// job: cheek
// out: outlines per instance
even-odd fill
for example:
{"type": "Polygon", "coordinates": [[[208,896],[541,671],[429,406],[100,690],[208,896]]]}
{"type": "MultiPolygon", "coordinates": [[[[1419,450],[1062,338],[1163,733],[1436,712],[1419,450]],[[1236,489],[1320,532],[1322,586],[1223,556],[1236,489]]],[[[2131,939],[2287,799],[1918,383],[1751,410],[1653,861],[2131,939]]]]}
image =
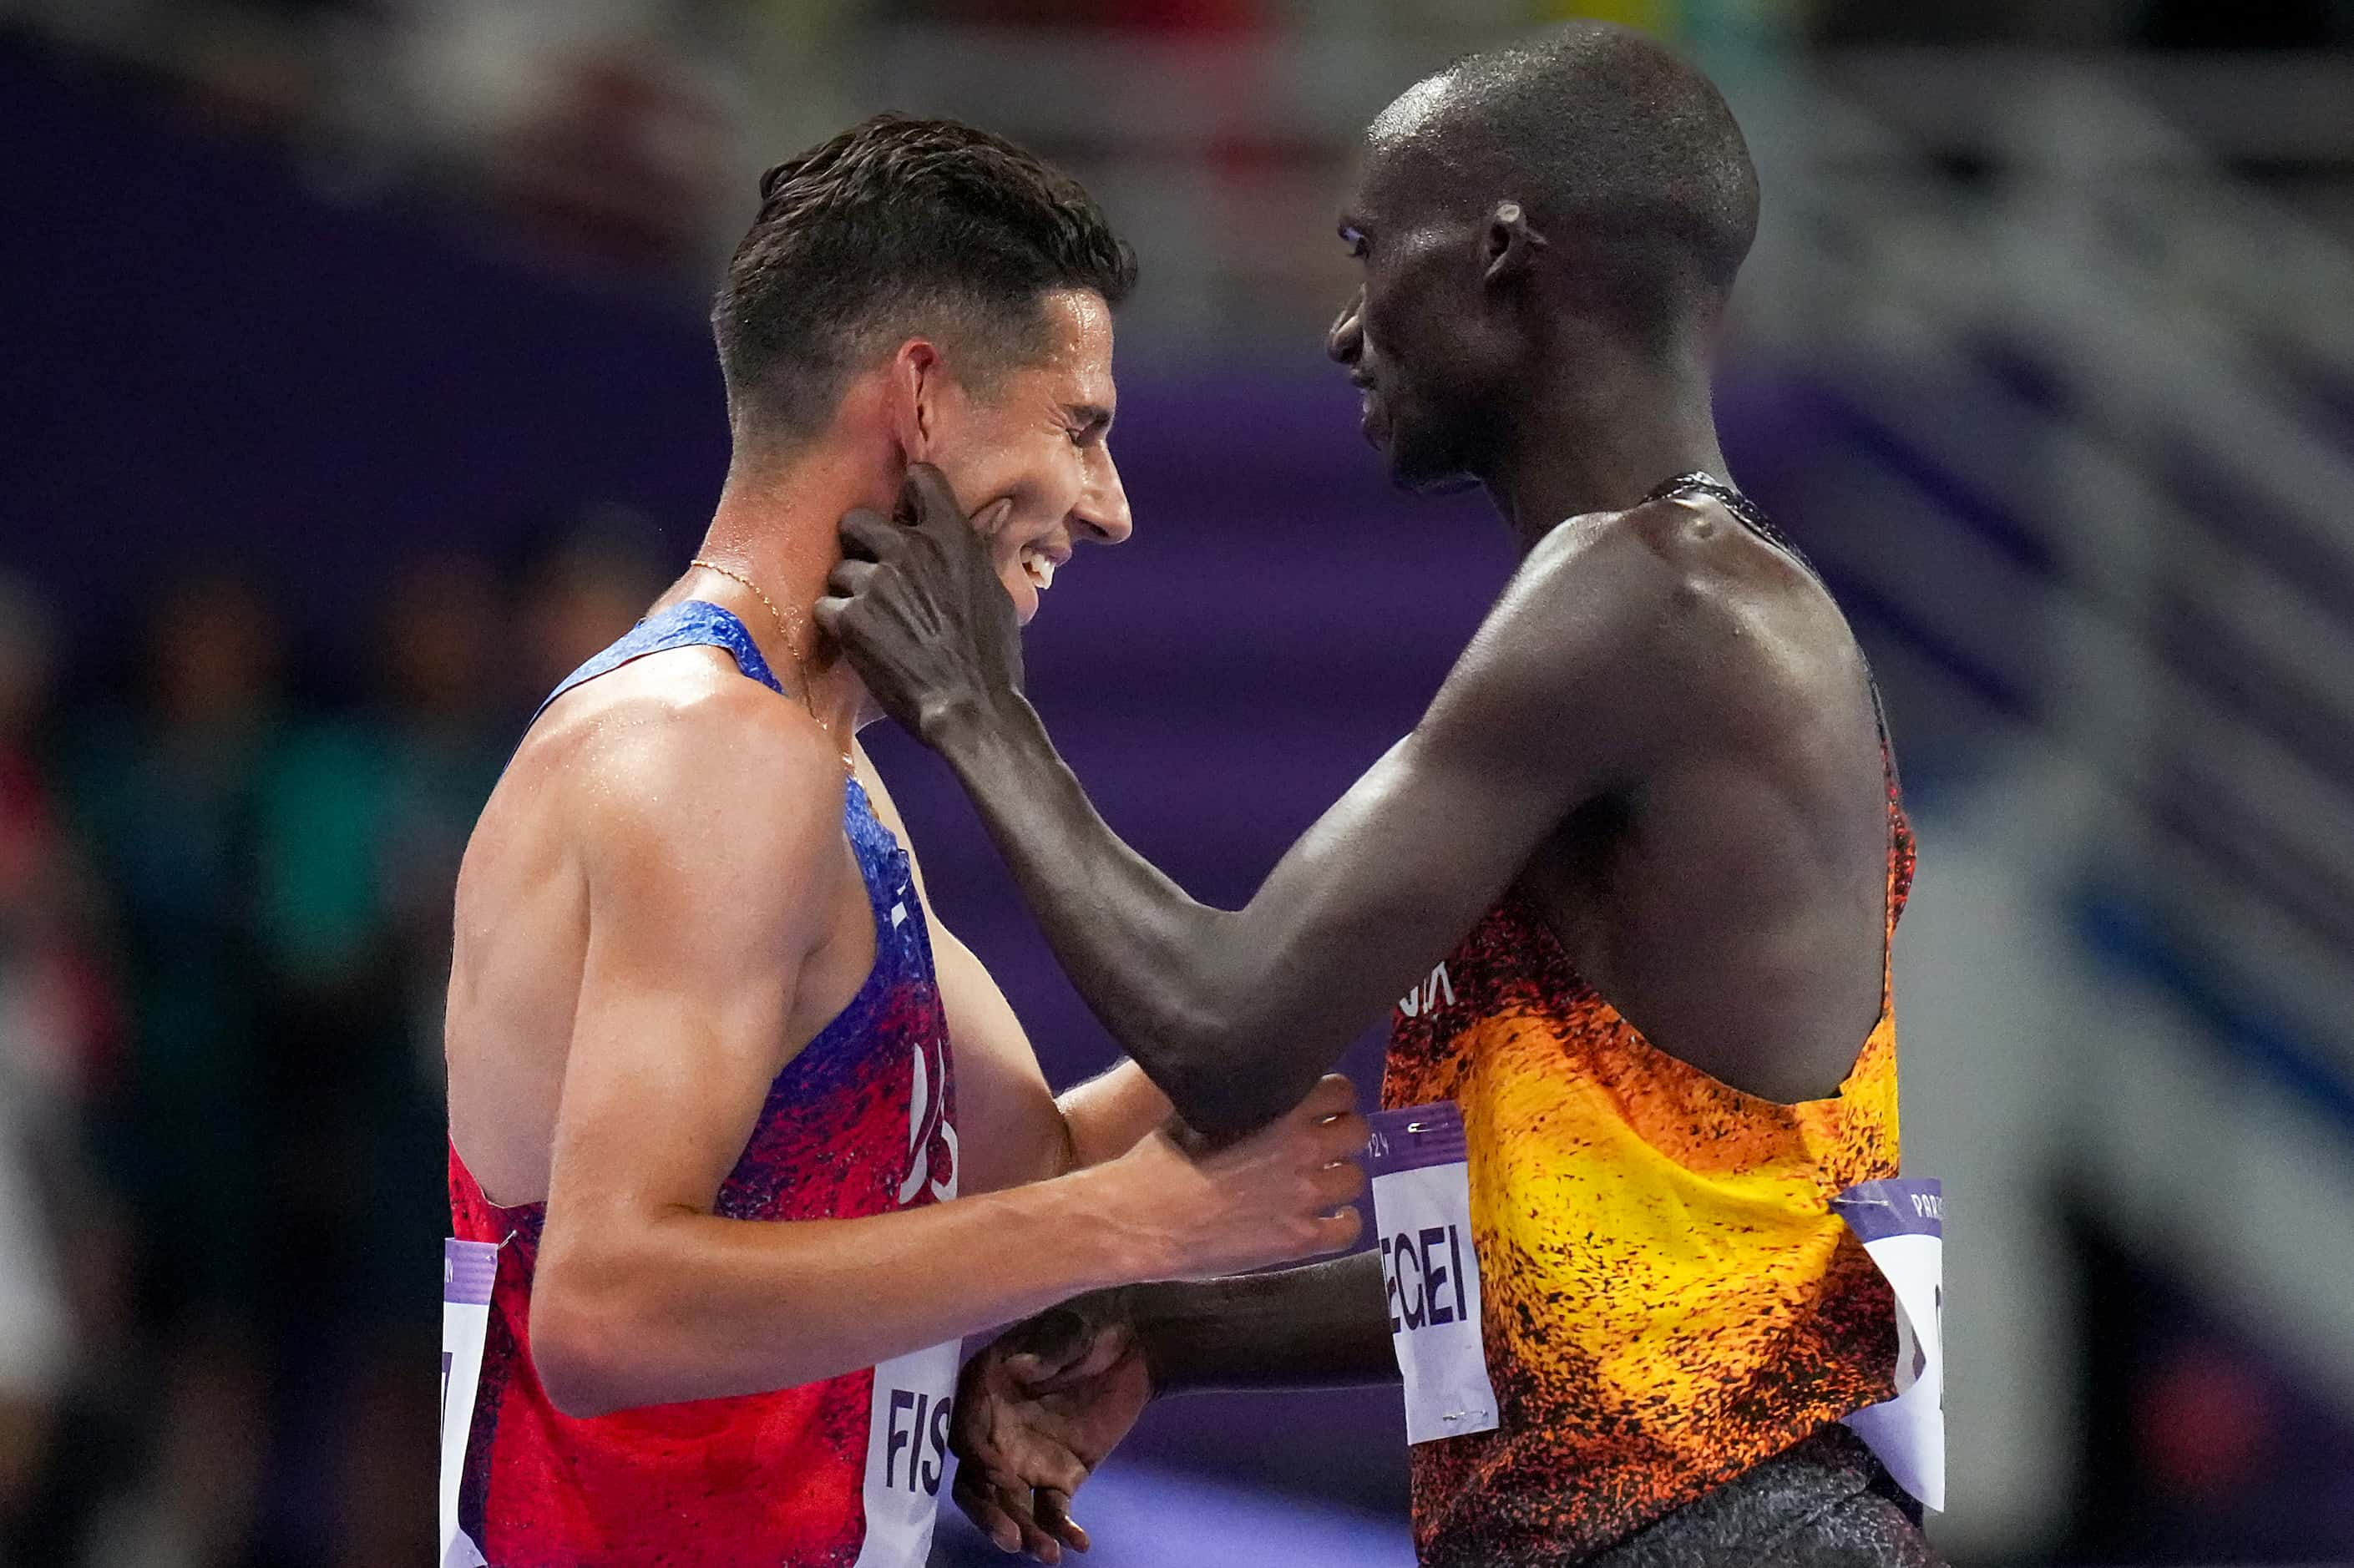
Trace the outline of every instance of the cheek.
{"type": "Polygon", "coordinates": [[[1013,510],[993,545],[1009,554],[1017,553],[1022,545],[1055,533],[1078,504],[1086,484],[1086,467],[1081,451],[1059,432],[1049,441],[1038,441],[1024,456],[1024,461],[992,494],[1013,499],[1013,510]]]}

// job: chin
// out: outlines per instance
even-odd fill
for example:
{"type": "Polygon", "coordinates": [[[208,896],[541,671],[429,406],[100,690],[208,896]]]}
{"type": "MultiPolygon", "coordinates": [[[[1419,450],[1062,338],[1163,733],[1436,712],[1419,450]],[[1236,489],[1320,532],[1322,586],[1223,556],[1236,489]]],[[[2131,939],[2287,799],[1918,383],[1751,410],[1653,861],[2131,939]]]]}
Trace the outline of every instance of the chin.
{"type": "Polygon", "coordinates": [[[1387,453],[1390,482],[1399,490],[1416,495],[1435,495],[1455,493],[1478,487],[1481,482],[1458,461],[1434,454],[1416,453],[1403,448],[1394,448],[1387,453]]]}
{"type": "Polygon", "coordinates": [[[1393,424],[1384,434],[1386,439],[1379,443],[1394,487],[1412,494],[1447,494],[1474,488],[1480,482],[1448,444],[1419,435],[1415,426],[1393,424]]]}
{"type": "Polygon", "coordinates": [[[1027,627],[1039,612],[1042,601],[1035,587],[1017,565],[1012,577],[1001,575],[1001,583],[1013,605],[1018,625],[1027,627]]]}

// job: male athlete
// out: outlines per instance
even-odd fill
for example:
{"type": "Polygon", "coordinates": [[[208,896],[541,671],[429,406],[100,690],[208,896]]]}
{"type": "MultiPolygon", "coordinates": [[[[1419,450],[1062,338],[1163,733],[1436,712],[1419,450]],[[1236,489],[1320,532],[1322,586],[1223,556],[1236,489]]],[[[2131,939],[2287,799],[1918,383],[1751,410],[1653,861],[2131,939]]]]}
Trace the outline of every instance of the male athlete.
{"type": "Polygon", "coordinates": [[[1428,1565],[1925,1563],[1915,1514],[1841,1417],[1891,1397],[1897,1340],[1891,1291],[1829,1200],[1898,1171],[1896,1075],[1886,953],[1912,858],[1867,668],[1840,612],[1797,554],[1728,482],[1710,410],[1711,337],[1756,222],[1757,185],[1740,132],[1705,78],[1639,34],[1585,23],[1464,62],[1410,89],[1373,122],[1341,233],[1364,270],[1328,345],[1363,392],[1363,430],[1408,488],[1481,482],[1522,545],[1521,565],[1421,722],[1294,846],[1242,910],[1197,905],[1105,828],[1021,694],[1014,634],[940,475],[912,473],[918,524],[847,516],[847,559],[818,610],[884,705],[946,757],[973,800],[1075,983],[1189,1122],[1227,1133],[1258,1124],[1304,1093],[1380,1006],[1400,994],[1383,1097],[1394,1108],[1455,1101],[1467,1133],[1471,1258],[1423,1241],[1385,1283],[1379,1254],[1249,1280],[1097,1294],[1014,1332],[968,1367],[957,1425],[960,1501],[1001,1543],[1050,1558],[1086,1539],[1067,1517],[1069,1494],[1152,1395],[1196,1386],[1282,1386],[1397,1377],[1391,1330],[1441,1324],[1467,1298],[1434,1296],[1439,1268],[1479,1270],[1471,1356],[1493,1380],[1493,1414],[1413,1449],[1414,1533],[1428,1565]]]}
{"type": "Polygon", "coordinates": [[[1348,1245],[1363,1123],[1333,1077],[1264,1133],[1195,1163],[1154,1128],[1169,1107],[1132,1066],[1055,1102],[1007,1002],[970,953],[933,922],[890,800],[852,738],[869,705],[850,668],[813,659],[807,613],[834,560],[842,510],[895,495],[909,459],[935,461],[981,504],[997,606],[1026,620],[1076,541],[1125,538],[1129,509],[1105,442],[1113,410],[1111,310],[1132,282],[1132,258],[1078,186],[998,140],[951,123],[871,120],[773,172],[714,313],[735,447],[725,489],[696,562],[635,630],[557,689],[487,804],[461,866],[447,1029],[452,1217],[491,1284],[480,1380],[462,1380],[448,1409],[472,1410],[445,1562],[522,1568],[615,1564],[920,1565],[928,1552],[960,1338],[1095,1287],[1231,1271],[1348,1245]]]}

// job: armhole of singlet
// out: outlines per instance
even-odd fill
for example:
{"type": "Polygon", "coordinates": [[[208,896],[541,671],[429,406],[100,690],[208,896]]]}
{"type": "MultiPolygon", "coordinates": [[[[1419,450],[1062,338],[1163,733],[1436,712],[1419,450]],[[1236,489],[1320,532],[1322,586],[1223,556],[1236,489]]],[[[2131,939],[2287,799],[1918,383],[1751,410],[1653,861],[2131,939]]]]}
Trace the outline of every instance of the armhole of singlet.
{"type": "MultiPolygon", "coordinates": [[[[885,892],[867,877],[867,868],[862,859],[858,869],[874,927],[875,956],[870,968],[852,999],[822,1025],[771,1081],[772,1096],[806,1063],[814,1063],[837,1051],[843,1038],[857,1037],[890,987],[890,946],[896,937],[885,892]]],[[[891,850],[906,859],[906,848],[874,810],[861,782],[854,776],[846,779],[843,826],[855,859],[858,855],[853,816],[862,813],[891,850]]],[[[916,904],[908,917],[921,918],[921,906],[909,871],[907,899],[916,904]]]]}

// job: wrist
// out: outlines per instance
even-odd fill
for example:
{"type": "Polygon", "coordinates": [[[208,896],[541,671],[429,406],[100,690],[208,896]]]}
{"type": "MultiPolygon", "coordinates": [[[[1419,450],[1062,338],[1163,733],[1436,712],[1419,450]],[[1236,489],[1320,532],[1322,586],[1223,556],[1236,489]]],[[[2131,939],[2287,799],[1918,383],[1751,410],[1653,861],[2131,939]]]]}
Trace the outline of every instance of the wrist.
{"type": "Polygon", "coordinates": [[[999,765],[1009,752],[1018,750],[1027,736],[1044,734],[1043,726],[1023,693],[978,691],[928,703],[919,715],[919,737],[961,774],[974,768],[999,765]]]}
{"type": "Polygon", "coordinates": [[[1132,1334],[1145,1367],[1148,1383],[1154,1398],[1191,1392],[1200,1385],[1199,1358],[1188,1328],[1199,1315],[1204,1296],[1216,1295],[1220,1282],[1191,1282],[1165,1280],[1140,1283],[1122,1287],[1106,1311],[1116,1311],[1132,1334]]]}
{"type": "Polygon", "coordinates": [[[951,694],[927,697],[919,707],[917,726],[919,737],[928,747],[951,758],[1003,732],[1029,705],[1018,691],[995,692],[980,686],[951,694]]]}
{"type": "Polygon", "coordinates": [[[1055,1184],[1067,1189],[1077,1201],[1067,1235],[1083,1239],[1087,1248],[1080,1287],[1087,1294],[1107,1296],[1145,1281],[1165,1278],[1182,1267],[1182,1251],[1166,1227],[1150,1223],[1150,1211],[1120,1160],[1071,1172],[1055,1184]]]}

